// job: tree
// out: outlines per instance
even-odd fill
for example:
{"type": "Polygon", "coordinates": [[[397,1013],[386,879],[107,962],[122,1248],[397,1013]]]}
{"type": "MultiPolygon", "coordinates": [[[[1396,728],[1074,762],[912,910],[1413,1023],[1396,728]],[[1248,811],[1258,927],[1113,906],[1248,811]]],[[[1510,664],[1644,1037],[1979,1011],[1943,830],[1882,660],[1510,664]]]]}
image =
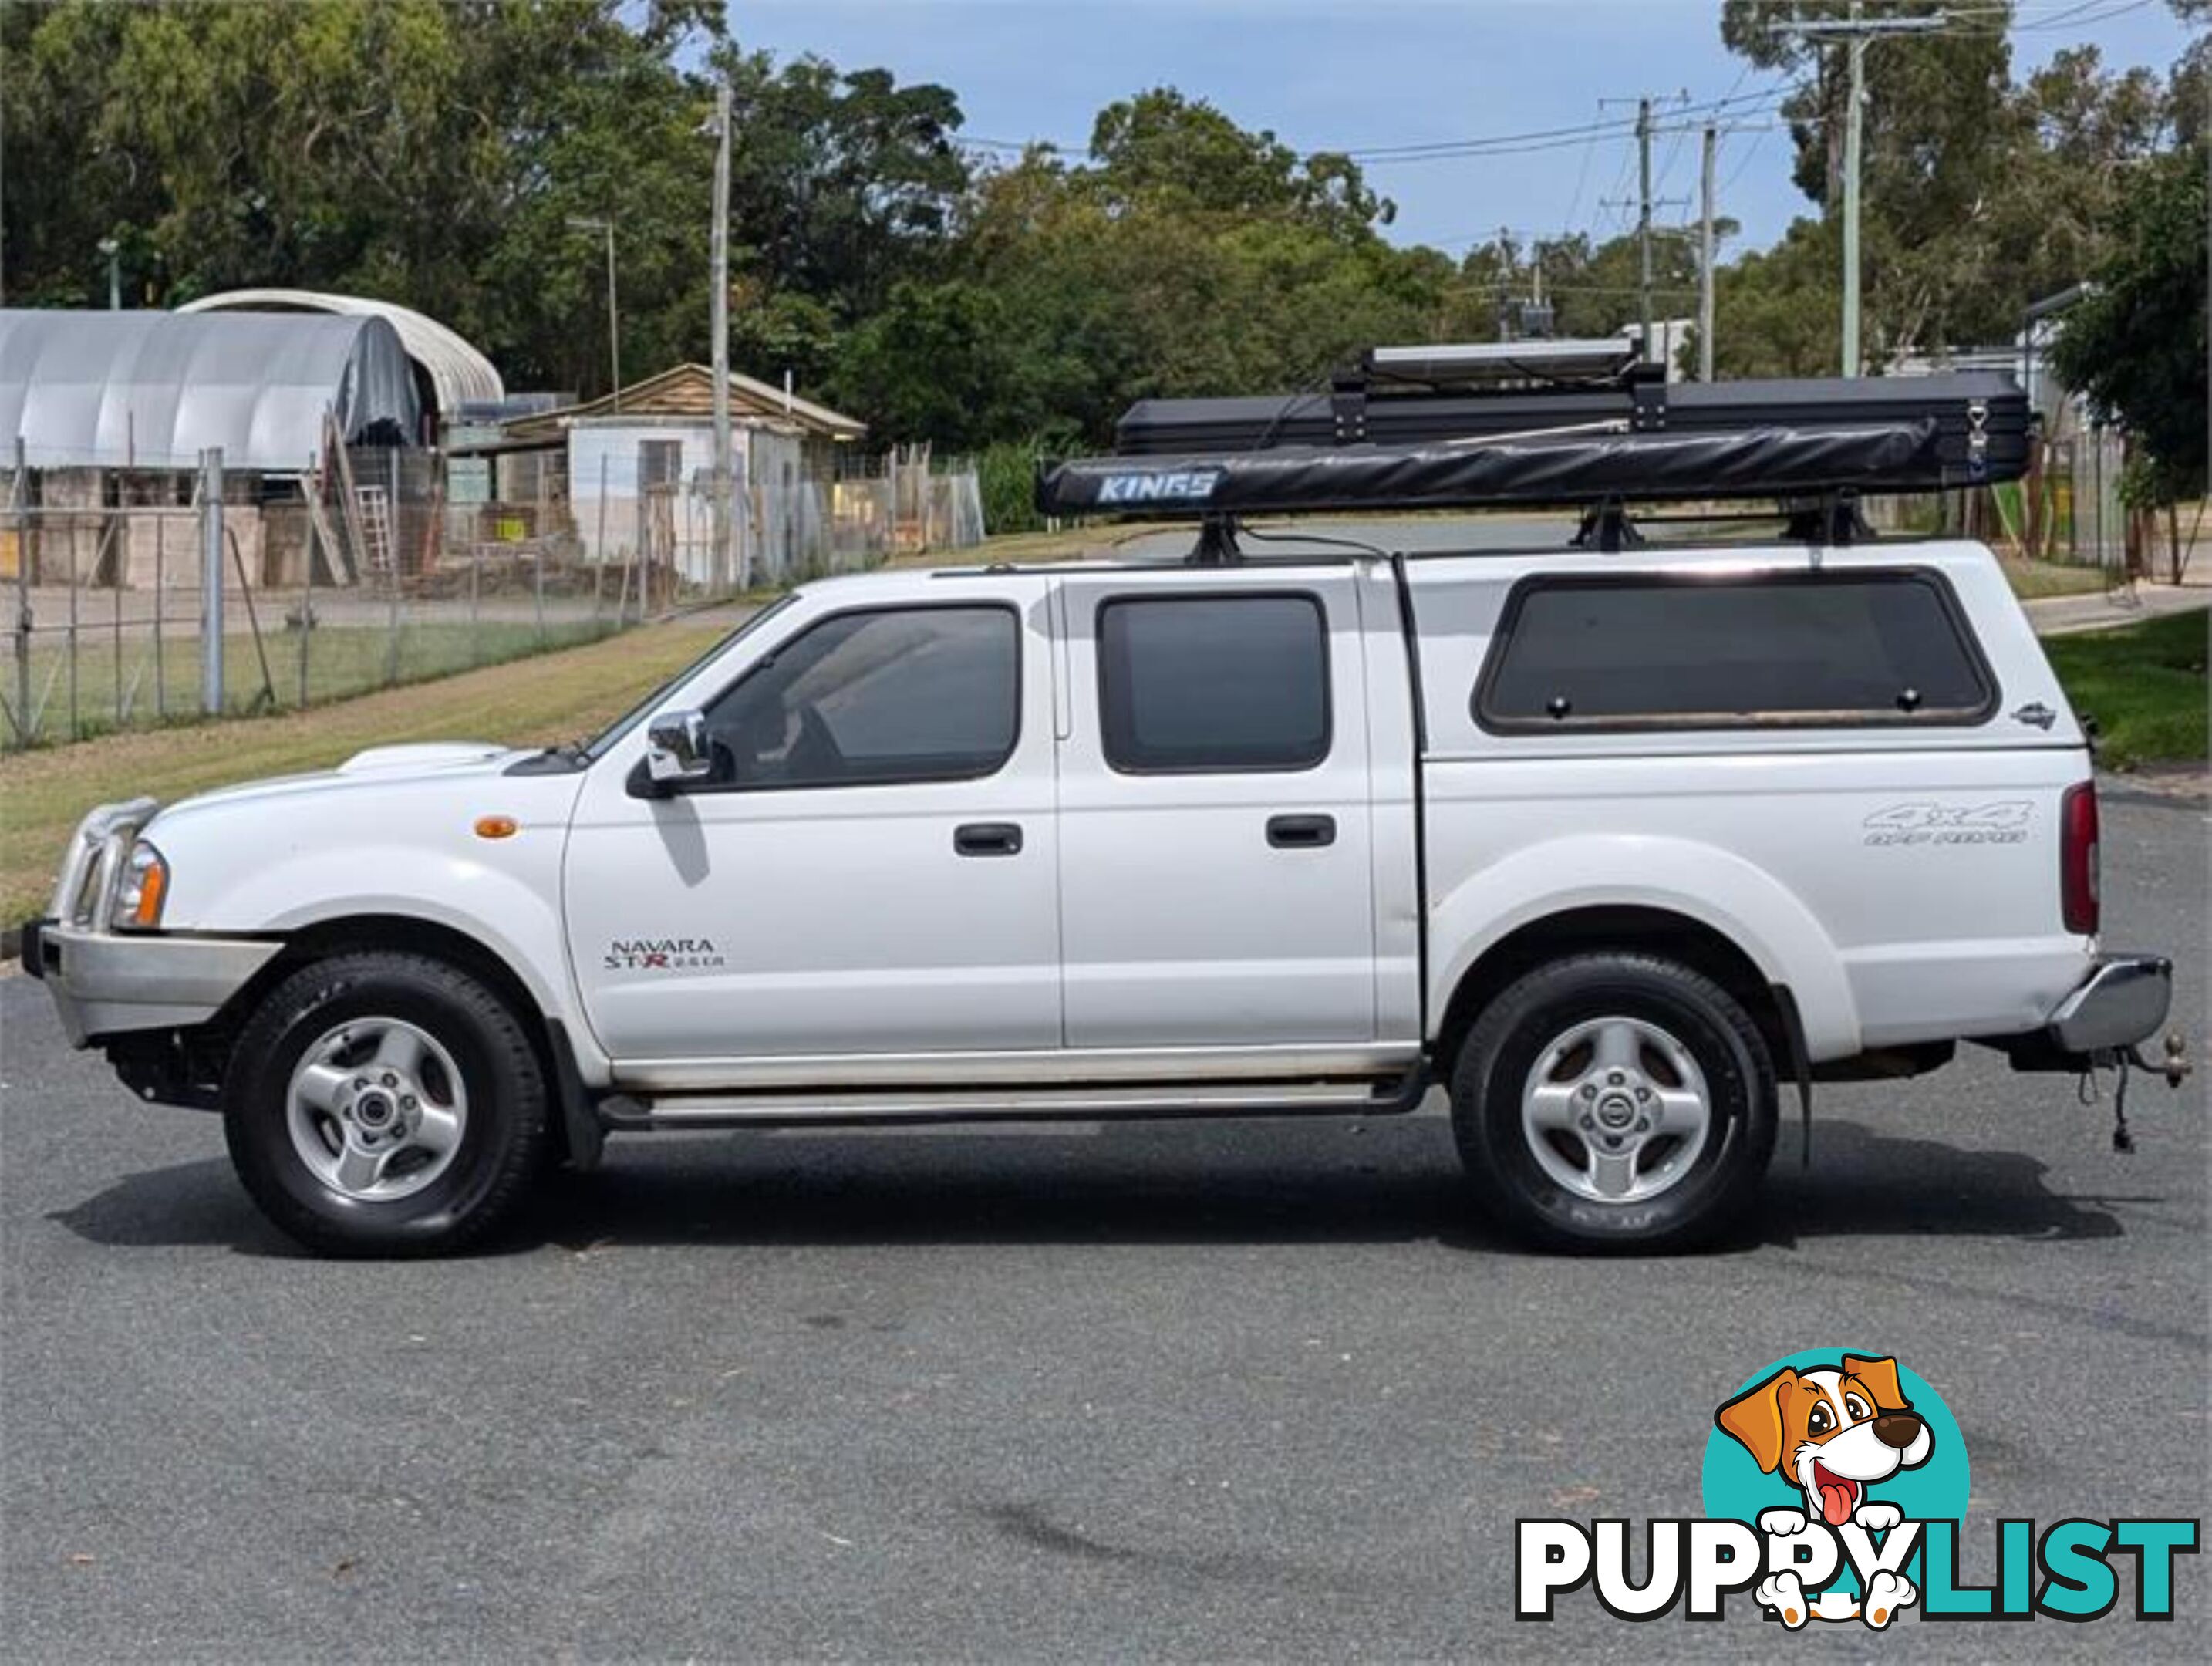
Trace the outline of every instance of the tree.
{"type": "Polygon", "coordinates": [[[1395,205],[1368,189],[1359,167],[1340,153],[1321,153],[1304,159],[1269,131],[1249,132],[1205,100],[1192,100],[1172,88],[1158,88],[1107,107],[1095,119],[1090,147],[1093,184],[1116,209],[1146,201],[1182,210],[1243,216],[1286,216],[1355,240],[1395,217],[1395,205]]]}
{"type": "Polygon", "coordinates": [[[1374,229],[1387,210],[1343,158],[1301,158],[1268,134],[1247,132],[1209,106],[1162,88],[1109,107],[1099,117],[1089,159],[1073,161],[1042,148],[981,177],[963,211],[957,259],[961,277],[1000,298],[997,337],[1012,349],[997,360],[1012,384],[994,404],[1011,438],[1065,427],[1101,443],[1131,399],[1152,395],[1282,392],[1318,380],[1356,348],[1378,341],[1426,339],[1437,325],[1455,273],[1437,252],[1393,249],[1374,229]]]}
{"type": "Polygon", "coordinates": [[[117,237],[132,301],[161,307],[234,286],[277,285],[338,289],[398,301],[440,317],[482,344],[519,383],[598,388],[606,361],[601,266],[564,223],[571,212],[616,217],[630,362],[653,365],[703,347],[702,210],[712,155],[696,131],[712,102],[678,58],[722,32],[721,0],[327,0],[281,6],[198,0],[152,8],[46,0],[0,8],[0,109],[9,173],[3,221],[10,299],[93,305],[105,289],[98,240],[117,237]]]}
{"type": "Polygon", "coordinates": [[[952,137],[963,118],[954,93],[933,83],[901,87],[886,70],[842,72],[819,58],[805,57],[777,67],[766,53],[741,53],[732,46],[716,54],[716,67],[732,83],[734,131],[730,213],[742,260],[769,293],[802,293],[823,303],[842,325],[860,319],[881,307],[897,282],[936,276],[969,178],[969,167],[952,137]]]}
{"type": "MultiPolygon", "coordinates": [[[[1863,208],[1863,339],[1875,368],[1903,354],[2009,341],[2028,301],[2074,283],[2106,250],[2120,181],[2172,131],[2174,105],[2148,71],[2108,74],[2094,46],[2062,52],[2023,84],[2012,80],[2008,39],[2011,9],[2002,0],[1970,15],[1954,9],[1939,31],[1872,39],[1866,46],[1863,208]]],[[[1797,144],[1796,181],[1826,218],[1839,203],[1846,88],[1842,45],[1816,46],[1774,25],[1796,18],[1835,18],[1848,10],[1846,0],[1724,0],[1723,40],[1757,67],[1800,71],[1812,79],[1782,106],[1797,144]]],[[[1771,369],[1805,362],[1788,308],[1760,306],[1738,310],[1740,327],[1788,331],[1794,339],[1750,343],[1749,361],[1771,369]]],[[[1810,299],[1814,275],[1796,255],[1753,269],[1745,301],[1773,294],[1779,279],[1810,299]]],[[[1905,0],[1883,16],[1929,15],[1943,9],[1933,0],[1905,0]]],[[[1722,359],[1745,362],[1745,346],[1720,327],[1722,359]]],[[[1814,222],[1793,226],[1785,239],[1811,248],[1814,222]]],[[[1723,280],[1723,313],[1731,289],[1744,286],[1723,280]]]]}
{"type": "Polygon", "coordinates": [[[1036,423],[1042,414],[1025,395],[1012,320],[1003,295],[970,281],[959,279],[930,285],[903,281],[894,288],[884,307],[854,329],[842,351],[834,390],[842,404],[865,417],[877,431],[903,436],[926,435],[939,445],[965,452],[1036,423]]]}
{"type": "Polygon", "coordinates": [[[1744,254],[1717,273],[1715,317],[1715,369],[1721,379],[1758,377],[1810,377],[1833,374],[1837,364],[1840,301],[1840,234],[1832,224],[1801,217],[1771,249],[1744,254]]]}
{"type": "Polygon", "coordinates": [[[2206,146],[2171,150],[2137,164],[2124,184],[2107,253],[2093,272],[2094,291],[2069,312],[2051,356],[2057,375],[2125,426],[2142,462],[2130,485],[2145,508],[2204,496],[2208,479],[2208,298],[2206,146]]]}

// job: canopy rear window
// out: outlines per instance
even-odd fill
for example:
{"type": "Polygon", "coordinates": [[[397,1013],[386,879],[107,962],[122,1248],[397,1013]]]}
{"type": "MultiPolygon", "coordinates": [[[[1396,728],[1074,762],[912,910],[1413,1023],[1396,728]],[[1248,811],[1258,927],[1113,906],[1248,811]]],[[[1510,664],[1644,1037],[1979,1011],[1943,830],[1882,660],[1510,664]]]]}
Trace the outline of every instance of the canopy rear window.
{"type": "Polygon", "coordinates": [[[1936,575],[1916,570],[1715,577],[1656,575],[1530,579],[1513,593],[1474,693],[1476,721],[1492,732],[1980,723],[1996,708],[1996,690],[1947,584],[1936,575]]]}

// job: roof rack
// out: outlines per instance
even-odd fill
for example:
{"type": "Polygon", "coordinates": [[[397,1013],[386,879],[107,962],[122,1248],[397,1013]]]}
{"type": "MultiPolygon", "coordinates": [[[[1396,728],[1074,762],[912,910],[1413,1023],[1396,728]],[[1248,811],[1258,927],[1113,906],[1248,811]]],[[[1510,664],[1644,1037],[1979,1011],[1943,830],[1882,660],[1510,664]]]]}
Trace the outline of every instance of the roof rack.
{"type": "MultiPolygon", "coordinates": [[[[2032,423],[2027,400],[2009,374],[1991,371],[1911,378],[1827,379],[1672,385],[1623,344],[1601,340],[1370,349],[1333,379],[1330,391],[1279,398],[1140,400],[1120,420],[1115,455],[1066,461],[1040,471],[1036,502],[1046,514],[1136,514],[1220,521],[1247,514],[1507,506],[1587,509],[1585,536],[1610,545],[1628,507],[1640,502],[1784,500],[1794,527],[1847,535],[1858,523],[1848,502],[1864,493],[1923,493],[2017,478],[2026,471],[2032,423]]],[[[1207,538],[1200,555],[1234,553],[1233,526],[1207,538]]]]}

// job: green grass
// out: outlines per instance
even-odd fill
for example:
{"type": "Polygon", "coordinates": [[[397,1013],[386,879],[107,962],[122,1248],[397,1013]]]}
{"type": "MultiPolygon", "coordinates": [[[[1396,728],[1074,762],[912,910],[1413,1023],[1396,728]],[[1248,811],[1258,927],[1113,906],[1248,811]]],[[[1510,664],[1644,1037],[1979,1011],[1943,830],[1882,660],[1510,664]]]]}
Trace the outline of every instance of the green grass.
{"type": "Polygon", "coordinates": [[[2033,600],[2056,596],[2100,593],[2107,582],[2104,571],[2097,567],[2026,560],[2001,556],[2000,564],[2014,594],[2023,600],[2033,600]]]}
{"type": "Polygon", "coordinates": [[[2157,618],[2122,629],[2057,637],[2045,641],[2045,650],[2076,710],[2094,717],[2100,730],[2099,760],[2106,768],[2126,770],[2158,763],[2205,763],[2208,751],[2208,612],[2198,611],[2157,618]]]}
{"type": "MultiPolygon", "coordinates": [[[[542,635],[533,622],[441,620],[402,622],[395,652],[384,626],[319,626],[307,634],[281,628],[264,632],[258,652],[251,633],[225,633],[223,667],[226,710],[234,713],[293,710],[588,642],[612,629],[605,621],[549,620],[542,635]],[[264,694],[263,653],[272,699],[264,694]]],[[[30,658],[31,708],[37,716],[36,744],[47,745],[202,718],[198,642],[187,624],[174,626],[157,661],[151,636],[125,636],[120,645],[100,626],[88,623],[78,635],[73,718],[66,639],[50,634],[35,638],[30,658]]],[[[18,688],[13,656],[0,663],[0,689],[13,708],[18,688]]]]}

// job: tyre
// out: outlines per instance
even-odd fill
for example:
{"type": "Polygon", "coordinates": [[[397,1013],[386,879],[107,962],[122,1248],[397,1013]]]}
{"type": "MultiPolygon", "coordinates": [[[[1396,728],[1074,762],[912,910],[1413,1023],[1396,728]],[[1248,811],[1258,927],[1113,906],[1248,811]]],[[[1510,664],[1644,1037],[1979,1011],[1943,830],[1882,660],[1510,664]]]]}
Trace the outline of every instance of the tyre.
{"type": "Polygon", "coordinates": [[[1717,983],[1684,965],[1642,952],[1593,952],[1562,958],[1528,972],[1499,995],[1474,1025],[1454,1068],[1450,1099],[1455,1140],[1472,1183],[1488,1207],[1523,1235],[1549,1247],[1581,1250],[1680,1249],[1711,1238],[1743,1211],[1771,1159],[1776,1132],[1776,1084],[1765,1041],[1741,1005],[1717,983]]]}
{"type": "Polygon", "coordinates": [[[273,988],[240,1035],[224,1086],[226,1138],[238,1175],[258,1205],[286,1233],[319,1252],[349,1256],[404,1256],[452,1251],[479,1241],[512,1212],[544,1165],[550,1145],[548,1094],[539,1055],[517,1013],[479,980],[443,961],[406,952],[342,953],[302,968],[273,988]]]}

